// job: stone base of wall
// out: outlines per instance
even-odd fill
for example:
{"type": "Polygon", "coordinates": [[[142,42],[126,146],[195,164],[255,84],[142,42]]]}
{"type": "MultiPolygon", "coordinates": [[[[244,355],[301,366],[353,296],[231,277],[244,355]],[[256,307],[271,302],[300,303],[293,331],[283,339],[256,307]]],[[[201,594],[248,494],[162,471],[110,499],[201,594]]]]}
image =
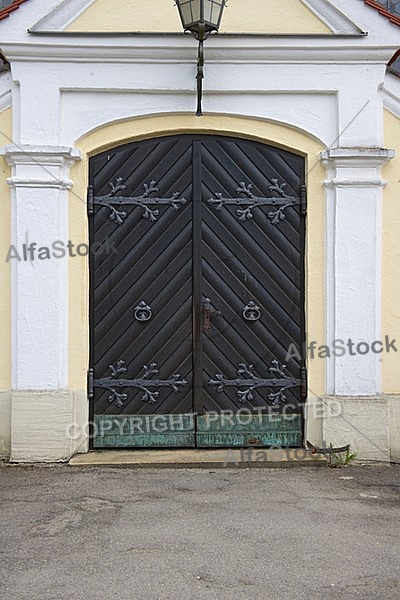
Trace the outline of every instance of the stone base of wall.
{"type": "Polygon", "coordinates": [[[21,391],[12,393],[11,418],[11,447],[10,458],[11,462],[25,463],[34,462],[58,462],[67,461],[70,457],[78,452],[87,452],[88,444],[84,436],[78,436],[73,433],[77,430],[74,423],[83,429],[88,420],[88,404],[86,392],[75,392],[68,391],[40,392],[21,391]]]}
{"type": "MultiPolygon", "coordinates": [[[[48,462],[59,462],[68,461],[74,454],[88,452],[87,426],[88,420],[88,401],[85,391],[23,392],[13,392],[6,390],[0,392],[0,458],[5,458],[17,463],[48,462]]],[[[330,445],[339,446],[350,444],[352,451],[357,453],[357,461],[391,462],[400,462],[400,396],[392,395],[383,395],[375,397],[341,397],[335,396],[309,397],[305,413],[305,439],[317,446],[330,445]]]]}
{"type": "Polygon", "coordinates": [[[398,462],[400,457],[400,396],[382,395],[374,397],[343,397],[335,396],[320,398],[324,405],[324,415],[322,421],[322,442],[328,445],[331,443],[335,446],[351,445],[352,451],[357,453],[357,461],[390,462],[398,462]]]}

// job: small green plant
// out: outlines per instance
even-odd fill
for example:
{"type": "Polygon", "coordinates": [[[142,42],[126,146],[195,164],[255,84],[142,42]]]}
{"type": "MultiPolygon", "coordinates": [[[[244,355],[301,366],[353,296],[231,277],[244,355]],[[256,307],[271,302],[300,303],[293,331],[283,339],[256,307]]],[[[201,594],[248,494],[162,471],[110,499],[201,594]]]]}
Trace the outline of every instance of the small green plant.
{"type": "Polygon", "coordinates": [[[334,448],[331,442],[329,448],[330,449],[329,456],[329,466],[334,467],[344,467],[349,465],[357,456],[357,454],[351,451],[350,445],[348,445],[344,451],[340,452],[334,452],[334,448]]]}

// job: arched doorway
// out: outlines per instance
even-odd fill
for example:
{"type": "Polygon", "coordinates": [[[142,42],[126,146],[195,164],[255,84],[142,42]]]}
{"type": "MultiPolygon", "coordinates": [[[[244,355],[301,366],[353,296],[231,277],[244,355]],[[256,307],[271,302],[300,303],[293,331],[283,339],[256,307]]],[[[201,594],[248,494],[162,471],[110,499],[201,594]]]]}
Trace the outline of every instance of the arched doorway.
{"type": "Polygon", "coordinates": [[[304,259],[305,217],[304,158],[293,153],[247,139],[206,135],[180,135],[135,142],[102,153],[90,159],[89,215],[92,252],[91,265],[91,372],[89,386],[92,398],[92,414],[95,424],[93,447],[177,447],[300,446],[303,441],[303,407],[306,385],[303,359],[287,354],[294,346],[301,353],[304,341],[304,259]]]}

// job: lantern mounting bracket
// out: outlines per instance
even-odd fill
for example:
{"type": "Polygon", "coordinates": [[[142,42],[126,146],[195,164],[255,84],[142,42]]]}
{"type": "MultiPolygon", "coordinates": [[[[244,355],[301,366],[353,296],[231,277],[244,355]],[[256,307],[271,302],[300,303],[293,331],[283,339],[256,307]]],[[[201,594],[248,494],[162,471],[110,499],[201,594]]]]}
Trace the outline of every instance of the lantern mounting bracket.
{"type": "Polygon", "coordinates": [[[204,42],[211,33],[218,33],[224,8],[228,0],[176,0],[176,5],[178,9],[184,32],[192,34],[198,42],[197,75],[197,105],[196,116],[202,116],[202,103],[204,70],[204,42]]]}
{"type": "Polygon", "coordinates": [[[196,116],[202,116],[202,100],[203,90],[204,68],[204,40],[208,37],[205,33],[205,27],[203,26],[200,31],[197,37],[199,43],[198,50],[197,73],[196,80],[197,78],[197,105],[196,116]]]}

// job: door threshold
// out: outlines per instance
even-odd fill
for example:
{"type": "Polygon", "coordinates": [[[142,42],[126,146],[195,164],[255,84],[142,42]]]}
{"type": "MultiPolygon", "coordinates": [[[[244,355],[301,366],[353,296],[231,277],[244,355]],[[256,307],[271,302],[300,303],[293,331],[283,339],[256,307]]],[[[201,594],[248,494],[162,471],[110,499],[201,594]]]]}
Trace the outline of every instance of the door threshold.
{"type": "Polygon", "coordinates": [[[313,454],[303,448],[271,449],[267,448],[237,448],[235,449],[213,449],[209,450],[199,449],[138,450],[116,450],[92,451],[86,454],[75,455],[69,462],[69,466],[128,466],[138,468],[269,468],[312,467],[324,467],[328,464],[327,460],[323,455],[313,454]]]}

